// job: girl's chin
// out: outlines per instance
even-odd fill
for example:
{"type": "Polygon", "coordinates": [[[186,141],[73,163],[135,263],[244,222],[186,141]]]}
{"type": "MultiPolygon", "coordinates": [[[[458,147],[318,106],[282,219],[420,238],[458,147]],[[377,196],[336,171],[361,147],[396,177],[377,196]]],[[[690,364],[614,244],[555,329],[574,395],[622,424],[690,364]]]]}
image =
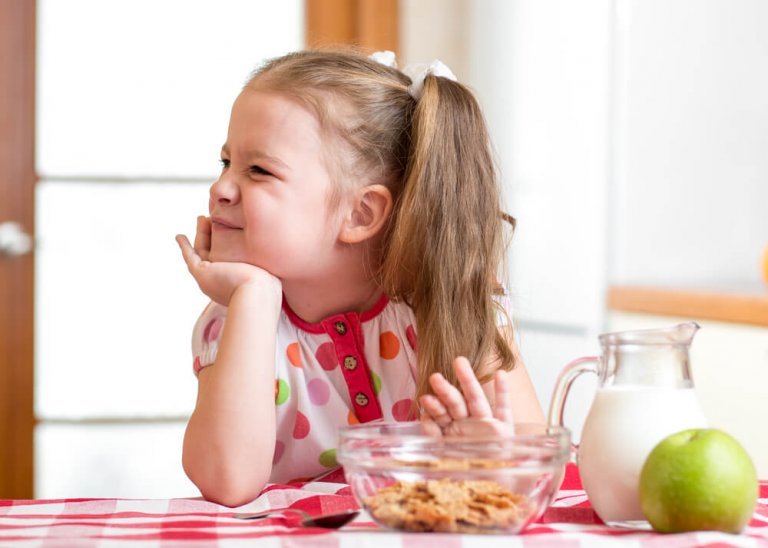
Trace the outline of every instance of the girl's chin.
{"type": "Polygon", "coordinates": [[[236,255],[236,254],[218,251],[211,249],[209,256],[209,260],[212,262],[246,262],[241,258],[236,255]]]}
{"type": "Polygon", "coordinates": [[[255,263],[244,256],[236,253],[216,251],[215,249],[211,249],[208,259],[211,262],[223,262],[244,263],[259,267],[260,268],[264,268],[264,267],[255,263]]]}

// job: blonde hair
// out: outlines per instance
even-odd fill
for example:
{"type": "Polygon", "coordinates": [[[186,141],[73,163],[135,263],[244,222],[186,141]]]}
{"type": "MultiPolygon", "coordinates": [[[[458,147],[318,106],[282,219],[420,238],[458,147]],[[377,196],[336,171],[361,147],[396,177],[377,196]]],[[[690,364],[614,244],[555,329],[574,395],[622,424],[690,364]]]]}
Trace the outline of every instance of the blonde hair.
{"type": "MultiPolygon", "coordinates": [[[[386,184],[394,199],[394,207],[384,238],[381,260],[376,272],[377,281],[390,298],[407,302],[415,313],[418,336],[418,395],[429,392],[428,377],[438,371],[455,385],[456,379],[451,364],[456,355],[467,356],[483,383],[492,371],[479,369],[495,359],[494,368],[511,369],[519,359],[497,327],[497,315],[504,312],[493,295],[500,289],[497,281],[505,250],[503,219],[512,220],[500,210],[500,191],[485,121],[474,95],[460,83],[432,75],[426,78],[422,97],[417,101],[408,94],[409,78],[405,74],[352,51],[311,50],[293,53],[270,61],[252,75],[248,85],[285,94],[301,102],[316,115],[325,137],[342,141],[349,154],[326,158],[334,172],[346,174],[345,180],[362,180],[366,184],[386,184]]],[[[340,178],[333,199],[337,203],[344,184],[340,178]]]]}

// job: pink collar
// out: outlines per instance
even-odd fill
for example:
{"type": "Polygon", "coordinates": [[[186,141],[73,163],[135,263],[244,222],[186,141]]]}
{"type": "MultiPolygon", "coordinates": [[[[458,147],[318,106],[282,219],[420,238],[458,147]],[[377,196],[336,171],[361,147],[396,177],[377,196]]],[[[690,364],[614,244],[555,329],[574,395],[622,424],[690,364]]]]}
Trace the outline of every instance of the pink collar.
{"type": "Polygon", "coordinates": [[[288,317],[294,325],[303,330],[310,333],[325,333],[326,330],[321,322],[340,316],[347,316],[351,314],[357,314],[361,322],[366,322],[376,317],[382,312],[389,302],[387,295],[383,293],[373,307],[359,314],[354,312],[343,314],[336,314],[324,319],[317,323],[311,323],[306,321],[301,318],[292,310],[283,296],[282,307],[288,317]]]}

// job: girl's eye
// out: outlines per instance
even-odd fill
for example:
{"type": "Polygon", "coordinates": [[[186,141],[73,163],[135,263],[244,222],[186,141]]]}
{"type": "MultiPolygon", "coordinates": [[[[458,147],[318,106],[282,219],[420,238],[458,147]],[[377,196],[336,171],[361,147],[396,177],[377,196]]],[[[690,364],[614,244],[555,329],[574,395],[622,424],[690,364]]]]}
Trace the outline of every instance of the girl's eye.
{"type": "Polygon", "coordinates": [[[254,165],[250,166],[250,172],[257,175],[261,175],[272,176],[272,174],[268,171],[261,167],[257,165],[254,165]]]}
{"type": "Polygon", "coordinates": [[[222,167],[222,169],[224,169],[228,168],[230,164],[230,160],[222,158],[219,161],[222,167]]]}

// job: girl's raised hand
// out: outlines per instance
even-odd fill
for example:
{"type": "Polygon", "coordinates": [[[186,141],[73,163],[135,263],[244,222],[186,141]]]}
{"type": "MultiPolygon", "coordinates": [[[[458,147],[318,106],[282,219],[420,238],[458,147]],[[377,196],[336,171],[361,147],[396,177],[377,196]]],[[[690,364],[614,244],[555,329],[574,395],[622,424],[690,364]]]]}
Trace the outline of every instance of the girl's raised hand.
{"type": "Polygon", "coordinates": [[[194,248],[185,235],[177,235],[176,240],[181,250],[183,258],[190,272],[203,292],[212,300],[227,307],[233,293],[239,287],[246,284],[252,284],[259,285],[274,291],[278,295],[282,292],[282,286],[280,280],[265,270],[250,264],[239,262],[209,262],[211,239],[211,230],[210,219],[206,217],[198,217],[194,248]]]}
{"type": "Polygon", "coordinates": [[[451,385],[440,372],[431,375],[429,381],[435,395],[428,394],[420,396],[420,401],[423,411],[422,421],[426,433],[436,435],[467,436],[501,435],[514,433],[514,427],[511,406],[510,384],[506,372],[498,369],[494,377],[494,407],[490,404],[468,360],[464,357],[457,357],[452,364],[462,390],[451,385]]]}

